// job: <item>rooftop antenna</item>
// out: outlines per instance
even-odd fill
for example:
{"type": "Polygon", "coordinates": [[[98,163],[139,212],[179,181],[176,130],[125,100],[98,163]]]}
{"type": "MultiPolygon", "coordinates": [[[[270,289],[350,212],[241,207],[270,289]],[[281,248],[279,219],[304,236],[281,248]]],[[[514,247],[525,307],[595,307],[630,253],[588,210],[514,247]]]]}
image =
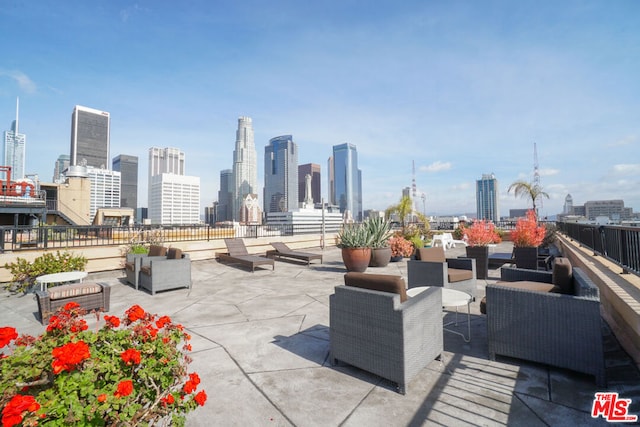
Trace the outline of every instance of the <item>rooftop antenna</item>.
{"type": "MultiPolygon", "coordinates": [[[[537,145],[534,141],[534,173],[533,182],[534,188],[538,189],[539,191],[540,187],[540,182],[539,167],[537,151],[537,145]]],[[[542,199],[541,197],[539,204],[540,202],[540,207],[542,207],[542,199]]]]}
{"type": "Polygon", "coordinates": [[[415,175],[415,160],[412,160],[412,215],[416,210],[415,206],[417,195],[417,189],[415,175]]]}

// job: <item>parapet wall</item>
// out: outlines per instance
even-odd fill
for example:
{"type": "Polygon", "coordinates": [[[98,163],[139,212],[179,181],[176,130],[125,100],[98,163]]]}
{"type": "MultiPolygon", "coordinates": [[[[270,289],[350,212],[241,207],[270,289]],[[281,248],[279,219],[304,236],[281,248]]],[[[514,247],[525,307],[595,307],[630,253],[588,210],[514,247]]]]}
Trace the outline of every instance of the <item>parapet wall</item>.
{"type": "Polygon", "coordinates": [[[590,249],[578,246],[574,241],[561,235],[558,240],[564,257],[568,257],[572,265],[582,268],[598,287],[600,291],[601,309],[602,315],[625,350],[634,360],[640,368],[640,277],[630,274],[622,274],[622,268],[600,256],[595,256],[590,249]]]}

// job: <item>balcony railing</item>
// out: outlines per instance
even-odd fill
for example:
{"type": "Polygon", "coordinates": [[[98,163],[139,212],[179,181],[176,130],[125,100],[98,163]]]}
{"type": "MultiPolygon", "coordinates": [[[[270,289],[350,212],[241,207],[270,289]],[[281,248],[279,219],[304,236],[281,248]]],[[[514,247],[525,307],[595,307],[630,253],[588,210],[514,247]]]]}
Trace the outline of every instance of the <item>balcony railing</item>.
{"type": "Polygon", "coordinates": [[[583,246],[592,249],[595,254],[602,256],[622,267],[624,273],[631,272],[640,276],[640,227],[633,227],[602,225],[587,224],[563,222],[558,222],[557,224],[560,231],[579,243],[583,246]]]}

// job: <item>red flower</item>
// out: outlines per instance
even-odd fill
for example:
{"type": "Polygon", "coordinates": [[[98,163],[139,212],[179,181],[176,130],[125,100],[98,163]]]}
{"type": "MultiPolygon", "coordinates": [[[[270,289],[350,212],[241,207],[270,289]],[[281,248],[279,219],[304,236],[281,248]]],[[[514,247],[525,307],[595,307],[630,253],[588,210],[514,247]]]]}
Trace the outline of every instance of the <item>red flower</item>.
{"type": "Polygon", "coordinates": [[[3,427],[11,427],[21,423],[23,419],[23,414],[25,411],[34,412],[40,408],[40,405],[33,396],[25,395],[14,395],[12,398],[2,411],[2,421],[3,427]]]}
{"type": "Polygon", "coordinates": [[[146,315],[145,311],[138,305],[135,305],[125,312],[130,322],[135,322],[133,321],[144,319],[146,315]]]}
{"type": "Polygon", "coordinates": [[[537,219],[533,210],[529,210],[526,215],[526,218],[522,218],[518,219],[515,229],[511,232],[511,239],[515,247],[538,247],[543,242],[546,232],[546,228],[543,226],[538,226],[537,219]]]}
{"type": "Polygon", "coordinates": [[[161,399],[161,401],[165,406],[168,404],[173,404],[175,401],[174,396],[171,394],[170,394],[166,397],[161,399]]]}
{"type": "Polygon", "coordinates": [[[106,401],[107,399],[107,395],[105,394],[100,394],[97,398],[98,401],[102,403],[106,401]]]}
{"type": "Polygon", "coordinates": [[[200,379],[197,373],[194,372],[194,373],[189,374],[189,377],[192,382],[196,385],[200,384],[200,379]]]}
{"type": "Polygon", "coordinates": [[[131,380],[125,380],[123,381],[122,381],[118,384],[116,392],[114,394],[115,397],[122,397],[130,395],[133,391],[133,384],[131,380]]]}
{"type": "Polygon", "coordinates": [[[19,337],[18,336],[16,329],[12,327],[4,327],[0,328],[0,348],[4,347],[10,343],[13,340],[19,337]]]}
{"type": "Polygon", "coordinates": [[[72,324],[70,328],[71,332],[79,332],[88,329],[88,325],[87,325],[85,320],[81,319],[77,320],[72,324]]]}
{"type": "Polygon", "coordinates": [[[72,301],[68,303],[63,307],[63,308],[64,311],[68,311],[67,312],[80,307],[80,305],[76,302],[72,301]]]}
{"type": "Polygon", "coordinates": [[[204,406],[205,403],[207,399],[207,396],[204,390],[202,390],[195,395],[194,399],[200,406],[204,406]]]}
{"type": "Polygon", "coordinates": [[[141,360],[141,356],[139,351],[135,349],[131,348],[130,348],[121,353],[121,357],[124,362],[128,365],[137,364],[139,364],[141,360]]]}
{"type": "Polygon", "coordinates": [[[160,317],[156,322],[156,326],[159,328],[163,328],[166,324],[170,324],[171,322],[171,321],[170,317],[165,315],[165,316],[160,317]]]}
{"type": "Polygon", "coordinates": [[[113,316],[105,315],[104,318],[108,326],[116,328],[120,326],[120,320],[117,316],[113,316]]]}
{"type": "Polygon", "coordinates": [[[190,380],[186,381],[183,387],[183,390],[185,394],[189,394],[195,391],[197,387],[197,384],[190,380]]]}
{"type": "Polygon", "coordinates": [[[71,371],[80,363],[84,360],[90,357],[89,347],[83,340],[78,342],[70,342],[60,347],[54,348],[52,351],[53,360],[52,365],[54,373],[57,374],[64,370],[71,371]]]}

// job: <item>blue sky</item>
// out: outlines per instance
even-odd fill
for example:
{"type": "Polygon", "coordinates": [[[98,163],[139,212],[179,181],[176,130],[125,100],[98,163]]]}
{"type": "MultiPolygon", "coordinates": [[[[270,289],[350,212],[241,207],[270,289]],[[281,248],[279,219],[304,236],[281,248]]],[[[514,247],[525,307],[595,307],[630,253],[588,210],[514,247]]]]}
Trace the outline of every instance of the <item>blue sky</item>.
{"type": "Polygon", "coordinates": [[[58,154],[69,154],[71,114],[76,104],[111,112],[111,155],[128,154],[140,157],[140,200],[146,201],[147,159],[149,147],[178,147],[186,153],[186,174],[200,176],[202,205],[210,205],[217,197],[220,170],[231,168],[238,116],[253,117],[261,187],[264,149],[271,137],[291,133],[299,148],[299,163],[319,163],[323,171],[322,189],[326,195],[326,163],[333,145],[349,142],[357,147],[363,179],[364,209],[383,209],[399,200],[402,188],[411,186],[413,160],[418,191],[426,194],[426,213],[440,215],[475,212],[475,181],[487,173],[494,173],[499,181],[501,215],[529,203],[506,192],[510,182],[532,179],[536,143],[541,183],[550,196],[540,210],[545,216],[561,212],[565,196],[570,193],[577,204],[600,199],[625,199],[625,205],[640,211],[640,1],[322,1],[105,1],[67,0],[58,2],[6,0],[0,6],[0,34],[2,58],[0,62],[0,130],[7,130],[15,116],[15,97],[20,96],[20,130],[27,135],[27,170],[50,182],[58,154]]]}

